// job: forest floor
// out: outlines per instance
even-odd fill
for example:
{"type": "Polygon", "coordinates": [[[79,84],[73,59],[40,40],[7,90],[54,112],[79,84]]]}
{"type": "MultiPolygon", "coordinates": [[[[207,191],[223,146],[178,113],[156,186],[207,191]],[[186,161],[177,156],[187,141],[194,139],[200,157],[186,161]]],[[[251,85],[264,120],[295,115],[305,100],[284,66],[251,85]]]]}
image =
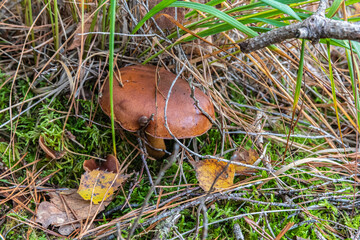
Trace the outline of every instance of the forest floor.
{"type": "MultiPolygon", "coordinates": [[[[177,40],[171,39],[158,44],[163,35],[154,35],[151,29],[144,27],[143,34],[131,35],[130,31],[135,25],[133,18],[141,10],[123,4],[117,11],[116,30],[127,34],[115,36],[115,69],[149,60],[148,64],[165,66],[174,73],[179,73],[186,66],[181,76],[203,91],[214,103],[216,114],[215,124],[206,134],[181,141],[183,145],[174,158],[167,156],[159,161],[149,156],[146,160],[153,182],[164,171],[156,190],[146,199],[152,186],[141,158],[143,152],[136,134],[124,131],[119,125],[115,125],[116,156],[128,177],[106,204],[95,213],[88,209],[94,206],[89,199],[83,207],[87,217],[81,220],[45,225],[38,221],[40,203],[51,200],[65,192],[78,190],[84,171],[84,161],[91,159],[101,162],[114,153],[110,118],[100,108],[98,100],[101,87],[108,75],[109,49],[107,35],[97,34],[82,38],[79,30],[107,32],[108,19],[101,14],[109,12],[107,4],[91,5],[86,10],[73,3],[59,3],[59,9],[55,9],[51,1],[34,1],[30,12],[31,0],[25,0],[20,11],[15,0],[0,8],[0,239],[47,239],[72,238],[121,239],[128,238],[130,230],[140,214],[139,224],[131,238],[137,239],[202,239],[206,234],[206,239],[360,239],[358,136],[358,93],[351,74],[359,60],[356,45],[353,51],[355,64],[351,65],[345,51],[350,51],[340,42],[332,41],[330,58],[334,75],[330,77],[326,44],[306,43],[303,83],[297,108],[293,111],[300,54],[301,41],[295,40],[280,44],[275,52],[265,48],[249,54],[240,53],[235,47],[216,54],[205,54],[210,49],[192,41],[173,46],[155,58],[151,57],[177,40]],[[204,173],[197,170],[193,162],[206,161],[198,156],[212,156],[226,160],[234,159],[234,154],[240,155],[240,163],[251,164],[236,173],[229,185],[205,191],[199,179],[204,173]],[[67,235],[59,228],[66,223],[73,227],[67,235]],[[55,16],[52,11],[58,12],[59,29],[54,28],[55,16]],[[33,21],[29,21],[29,15],[34,15],[33,21]],[[199,45],[204,52],[197,53],[199,45]],[[171,167],[164,169],[170,161],[171,167]]],[[[212,35],[213,45],[224,47],[241,34],[234,28],[212,35]]],[[[263,6],[242,10],[243,18],[254,9],[268,18],[283,15],[263,6]]],[[[267,28],[263,21],[248,22],[260,30],[267,28]]],[[[312,5],[303,1],[292,1],[303,9],[310,9],[312,5]]],[[[233,9],[239,5],[228,1],[222,8],[233,9]]],[[[167,146],[170,153],[176,144],[169,140],[167,146]]],[[[358,11],[355,4],[347,6],[349,12],[358,11]]],[[[201,26],[209,29],[211,24],[221,24],[215,21],[201,26]]],[[[219,51],[211,46],[210,51],[219,51]]]]}

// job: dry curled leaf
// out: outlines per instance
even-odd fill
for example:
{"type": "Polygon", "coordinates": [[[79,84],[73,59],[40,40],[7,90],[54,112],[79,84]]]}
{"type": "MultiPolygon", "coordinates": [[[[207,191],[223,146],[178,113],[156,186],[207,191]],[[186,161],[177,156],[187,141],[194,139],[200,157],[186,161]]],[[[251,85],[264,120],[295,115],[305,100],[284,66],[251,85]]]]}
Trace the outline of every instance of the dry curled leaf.
{"type": "Polygon", "coordinates": [[[114,173],[119,173],[120,169],[120,165],[118,160],[112,155],[108,155],[106,161],[102,161],[98,163],[94,159],[86,160],[84,161],[83,166],[84,170],[87,172],[88,172],[99,169],[99,170],[106,171],[114,173]]]}
{"type": "Polygon", "coordinates": [[[46,228],[50,225],[60,224],[64,223],[69,220],[68,219],[66,213],[60,210],[53,204],[49,202],[45,201],[40,203],[37,210],[37,217],[36,222],[41,223],[44,228],[46,228]]]}
{"type": "Polygon", "coordinates": [[[36,217],[37,217],[36,221],[42,224],[46,229],[49,225],[53,225],[59,227],[58,232],[63,235],[68,235],[74,230],[78,227],[80,227],[80,221],[85,220],[83,219],[91,218],[95,215],[104,210],[111,200],[109,199],[101,204],[99,205],[94,205],[89,202],[85,200],[78,194],[76,189],[71,189],[66,191],[50,192],[49,194],[50,198],[50,202],[45,201],[40,203],[38,207],[36,217]],[[74,223],[75,220],[79,221],[74,223]]]}
{"type": "Polygon", "coordinates": [[[60,152],[54,150],[50,148],[46,145],[45,140],[43,136],[40,136],[39,139],[39,145],[43,151],[47,154],[47,156],[53,159],[58,159],[62,158],[65,154],[65,152],[64,151],[60,152]]]}
{"type": "Polygon", "coordinates": [[[86,172],[82,175],[78,192],[83,199],[87,200],[91,200],[95,205],[104,200],[104,201],[114,194],[117,189],[128,177],[128,175],[122,175],[111,172],[99,170],[92,170],[94,171],[86,172]]]}
{"type": "Polygon", "coordinates": [[[199,182],[200,187],[205,191],[209,191],[215,180],[214,189],[222,189],[227,188],[233,185],[234,175],[235,177],[235,169],[234,165],[219,161],[215,159],[208,159],[198,162],[191,162],[195,169],[197,178],[199,182]]]}
{"type": "MultiPolygon", "coordinates": [[[[255,150],[251,149],[242,151],[237,151],[233,154],[232,159],[232,161],[237,162],[244,164],[253,165],[259,157],[259,156],[255,150]]],[[[235,173],[237,174],[248,175],[248,174],[253,172],[253,169],[246,167],[237,165],[233,165],[235,166],[235,173]]]]}
{"type": "MultiPolygon", "coordinates": [[[[71,44],[68,48],[69,51],[80,47],[83,42],[81,40],[85,41],[87,37],[87,35],[86,35],[82,37],[81,34],[84,33],[84,34],[89,32],[91,25],[91,19],[89,19],[89,20],[85,22],[83,30],[82,29],[81,24],[83,23],[78,23],[78,25],[74,34],[75,34],[73,40],[71,44]]],[[[91,14],[88,13],[84,14],[84,19],[86,20],[90,15],[91,14]]]]}
{"type": "Polygon", "coordinates": [[[75,214],[77,219],[85,219],[89,216],[94,216],[95,214],[100,212],[105,209],[105,205],[106,206],[110,203],[112,199],[108,199],[105,201],[100,205],[96,205],[96,206],[85,200],[78,194],[76,189],[72,189],[67,191],[55,192],[49,193],[49,194],[51,198],[51,202],[57,206],[60,210],[65,211],[67,210],[65,209],[71,209],[71,213],[72,212],[75,214]]]}

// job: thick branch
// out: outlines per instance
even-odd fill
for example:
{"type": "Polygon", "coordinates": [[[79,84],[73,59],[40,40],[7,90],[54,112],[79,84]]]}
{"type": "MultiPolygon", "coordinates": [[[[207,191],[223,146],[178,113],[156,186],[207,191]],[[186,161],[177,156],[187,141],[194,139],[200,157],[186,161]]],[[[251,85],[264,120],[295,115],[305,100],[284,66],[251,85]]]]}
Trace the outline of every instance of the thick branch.
{"type": "Polygon", "coordinates": [[[276,29],[250,39],[246,40],[239,44],[241,48],[242,52],[247,53],[269,46],[269,45],[282,42],[288,39],[296,38],[307,39],[313,41],[317,41],[322,38],[331,38],[345,40],[351,40],[360,41],[360,25],[338,20],[334,20],[327,18],[320,11],[315,14],[303,21],[303,22],[290,25],[276,29]]]}
{"type": "Polygon", "coordinates": [[[315,14],[320,15],[323,17],[325,17],[325,13],[327,5],[327,0],[320,0],[318,8],[315,14]]]}

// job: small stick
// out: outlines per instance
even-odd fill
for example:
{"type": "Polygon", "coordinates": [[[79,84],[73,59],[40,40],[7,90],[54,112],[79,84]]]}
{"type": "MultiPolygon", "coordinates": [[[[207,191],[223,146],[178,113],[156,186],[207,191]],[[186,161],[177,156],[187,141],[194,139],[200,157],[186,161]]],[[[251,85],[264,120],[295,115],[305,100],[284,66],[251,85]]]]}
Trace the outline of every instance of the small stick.
{"type": "Polygon", "coordinates": [[[235,223],[233,229],[235,237],[236,240],[244,240],[244,237],[240,227],[238,223],[235,223]]]}
{"type": "Polygon", "coordinates": [[[201,212],[202,207],[200,206],[204,204],[204,198],[202,198],[198,208],[197,211],[197,219],[196,223],[195,230],[194,238],[196,239],[199,233],[200,218],[201,212]]]}
{"type": "Polygon", "coordinates": [[[173,154],[169,157],[169,161],[160,171],[155,182],[155,185],[152,185],[152,186],[147,195],[142,206],[138,216],[135,220],[135,221],[131,228],[127,239],[130,240],[134,232],[138,225],[140,219],[146,207],[151,196],[155,189],[156,185],[158,185],[159,184],[167,169],[171,167],[174,162],[175,162],[177,154],[179,150],[179,145],[177,144],[175,144],[173,154]]]}
{"type": "MultiPolygon", "coordinates": [[[[149,177],[149,181],[152,187],[154,185],[146,160],[148,155],[147,152],[146,148],[143,143],[143,139],[145,138],[145,130],[151,121],[153,120],[154,114],[153,114],[148,118],[145,116],[140,117],[139,120],[138,120],[141,127],[137,132],[139,137],[137,138],[139,145],[140,150],[141,148],[141,158],[148,176],[149,177]]],[[[154,193],[157,194],[156,189],[154,189],[154,193]]]]}
{"type": "Polygon", "coordinates": [[[205,205],[204,201],[200,204],[199,208],[202,210],[203,214],[203,225],[202,240],[205,240],[207,238],[208,228],[208,222],[207,213],[207,209],[205,205]]]}
{"type": "MultiPolygon", "coordinates": [[[[143,163],[149,179],[149,181],[152,187],[153,186],[154,186],[153,180],[152,179],[151,174],[148,167],[146,160],[147,153],[146,149],[143,145],[143,143],[141,139],[139,138],[137,138],[139,145],[139,147],[141,151],[141,159],[143,163]]],[[[155,193],[156,195],[156,190],[155,193]]]]}

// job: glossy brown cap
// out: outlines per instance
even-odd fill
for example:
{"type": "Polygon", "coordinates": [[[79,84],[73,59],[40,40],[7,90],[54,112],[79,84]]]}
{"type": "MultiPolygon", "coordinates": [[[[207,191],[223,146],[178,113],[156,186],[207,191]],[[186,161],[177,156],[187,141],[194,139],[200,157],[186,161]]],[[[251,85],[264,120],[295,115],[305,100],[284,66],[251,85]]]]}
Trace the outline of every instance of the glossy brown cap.
{"type": "MultiPolygon", "coordinates": [[[[164,110],[167,95],[171,85],[176,75],[162,68],[150,65],[135,65],[122,68],[114,74],[113,93],[114,91],[114,119],[125,129],[133,132],[139,130],[140,126],[138,120],[143,116],[149,117],[154,113],[154,117],[146,129],[147,133],[155,137],[167,139],[171,139],[171,136],[165,127],[164,110]],[[123,87],[120,86],[118,78],[121,78],[123,87]]],[[[168,104],[167,111],[167,119],[170,130],[177,138],[189,138],[201,135],[210,129],[212,124],[209,120],[196,106],[194,100],[190,97],[191,91],[188,82],[180,78],[178,78],[172,90],[168,104]]],[[[214,119],[215,115],[214,108],[210,98],[197,88],[195,88],[195,97],[199,102],[200,107],[214,119]]],[[[105,113],[110,116],[110,98],[108,79],[103,86],[102,95],[99,99],[100,105],[105,113]]]]}

